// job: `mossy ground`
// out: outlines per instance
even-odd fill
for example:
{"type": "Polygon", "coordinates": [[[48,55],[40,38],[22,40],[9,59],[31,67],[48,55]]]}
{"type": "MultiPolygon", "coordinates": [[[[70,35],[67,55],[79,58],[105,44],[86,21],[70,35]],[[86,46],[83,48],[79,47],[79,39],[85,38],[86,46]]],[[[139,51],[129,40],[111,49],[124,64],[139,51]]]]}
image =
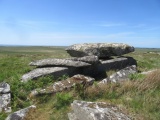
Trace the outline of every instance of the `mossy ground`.
{"type": "MultiPolygon", "coordinates": [[[[158,120],[160,117],[160,106],[159,108],[160,100],[160,75],[159,77],[160,72],[158,71],[146,77],[139,75],[139,74],[131,76],[131,81],[127,81],[121,84],[112,84],[105,86],[98,87],[95,81],[93,88],[88,88],[85,90],[80,90],[74,89],[70,92],[66,92],[55,95],[50,95],[40,96],[31,100],[28,95],[32,89],[46,86],[52,83],[57,80],[50,76],[41,78],[35,81],[30,81],[27,83],[21,83],[20,79],[23,74],[29,71],[35,67],[28,66],[28,63],[35,60],[46,58],[65,58],[69,56],[64,49],[64,47],[0,47],[0,82],[4,81],[8,82],[11,86],[12,96],[12,100],[11,105],[14,112],[18,110],[26,107],[30,105],[35,104],[38,108],[33,112],[29,113],[26,120],[68,120],[67,113],[71,111],[70,104],[74,99],[80,99],[90,101],[106,101],[113,104],[120,106],[126,109],[135,119],[146,120],[158,120]]],[[[138,64],[138,71],[144,71],[160,68],[160,60],[159,62],[160,57],[159,52],[160,54],[160,49],[137,49],[134,53],[127,54],[126,56],[132,56],[137,60],[138,64]]],[[[0,113],[0,120],[6,119],[7,114],[3,113],[0,113]]],[[[110,73],[114,73],[111,70],[110,73]]],[[[59,79],[64,79],[63,77],[59,79]]]]}

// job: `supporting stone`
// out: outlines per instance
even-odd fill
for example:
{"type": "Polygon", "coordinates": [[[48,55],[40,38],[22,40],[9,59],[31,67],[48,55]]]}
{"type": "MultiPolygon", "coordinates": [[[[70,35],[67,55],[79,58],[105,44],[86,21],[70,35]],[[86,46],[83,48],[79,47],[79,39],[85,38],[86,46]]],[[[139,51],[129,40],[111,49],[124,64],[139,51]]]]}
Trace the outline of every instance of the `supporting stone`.
{"type": "Polygon", "coordinates": [[[108,60],[99,60],[101,61],[97,64],[87,67],[86,67],[83,69],[81,69],[81,74],[88,75],[94,77],[99,77],[103,78],[107,77],[106,75],[106,71],[113,70],[120,70],[128,66],[135,65],[137,65],[137,63],[135,59],[131,57],[118,57],[120,58],[116,58],[108,60]]]}

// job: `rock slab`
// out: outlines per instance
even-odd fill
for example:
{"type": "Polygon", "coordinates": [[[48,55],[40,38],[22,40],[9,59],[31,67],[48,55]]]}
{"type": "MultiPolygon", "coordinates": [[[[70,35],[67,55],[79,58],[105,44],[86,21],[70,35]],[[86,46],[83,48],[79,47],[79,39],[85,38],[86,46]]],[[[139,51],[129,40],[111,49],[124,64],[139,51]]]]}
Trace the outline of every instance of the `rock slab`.
{"type": "Polygon", "coordinates": [[[15,112],[9,115],[5,120],[23,120],[26,116],[26,115],[31,109],[35,109],[37,107],[33,105],[28,107],[15,112]]]}
{"type": "Polygon", "coordinates": [[[84,67],[92,65],[90,64],[82,61],[78,61],[78,58],[76,62],[75,60],[77,59],[73,60],[75,59],[53,59],[49,58],[51,59],[44,59],[31,62],[29,65],[33,66],[42,67],[56,67],[54,66],[63,67],[84,67]]]}
{"type": "Polygon", "coordinates": [[[100,58],[106,58],[112,56],[121,56],[121,55],[129,53],[134,51],[134,47],[132,46],[126,45],[128,44],[118,43],[86,43],[82,44],[76,44],[72,45],[65,50],[73,57],[77,57],[90,56],[94,55],[99,57],[100,58]]]}
{"type": "Polygon", "coordinates": [[[82,57],[76,57],[66,58],[67,60],[80,61],[92,64],[95,64],[99,62],[99,60],[98,56],[86,56],[82,57]]]}
{"type": "Polygon", "coordinates": [[[79,75],[74,75],[74,76],[65,80],[60,81],[56,82],[52,85],[49,86],[44,89],[36,89],[31,92],[30,97],[36,96],[37,95],[48,94],[60,92],[62,91],[71,89],[73,87],[78,84],[82,84],[83,86],[88,87],[90,85],[92,85],[95,79],[90,77],[78,74],[79,75]]]}
{"type": "Polygon", "coordinates": [[[7,112],[5,113],[9,112],[13,111],[11,109],[11,96],[10,89],[10,85],[4,82],[3,82],[1,83],[0,84],[0,112],[7,112]]]}
{"type": "Polygon", "coordinates": [[[53,75],[55,77],[59,77],[63,75],[68,73],[68,68],[64,67],[49,67],[45,68],[37,68],[23,75],[21,79],[22,82],[27,82],[27,81],[32,79],[36,79],[43,76],[49,75],[53,75]]]}
{"type": "Polygon", "coordinates": [[[103,102],[91,102],[81,101],[75,100],[71,105],[71,106],[73,110],[73,112],[68,114],[69,120],[130,120],[132,119],[121,111],[123,110],[121,110],[117,107],[107,103],[103,102]]]}

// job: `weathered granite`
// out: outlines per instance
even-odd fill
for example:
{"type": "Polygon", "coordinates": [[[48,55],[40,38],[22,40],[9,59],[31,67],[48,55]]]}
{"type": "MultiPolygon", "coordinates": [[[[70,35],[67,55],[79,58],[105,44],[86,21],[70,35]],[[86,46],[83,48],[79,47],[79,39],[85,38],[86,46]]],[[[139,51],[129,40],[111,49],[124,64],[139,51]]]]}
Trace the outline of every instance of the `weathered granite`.
{"type": "Polygon", "coordinates": [[[5,120],[24,120],[25,117],[28,112],[32,109],[36,109],[36,106],[33,105],[28,107],[15,112],[9,115],[5,120]]]}
{"type": "Polygon", "coordinates": [[[10,91],[10,85],[4,82],[3,82],[1,83],[0,84],[0,94],[9,93],[10,91]]]}
{"type": "Polygon", "coordinates": [[[0,112],[11,112],[11,98],[10,89],[10,85],[4,82],[0,83],[0,112]]]}
{"type": "Polygon", "coordinates": [[[131,119],[128,115],[124,114],[122,110],[119,108],[108,103],[102,102],[91,102],[81,101],[75,100],[71,105],[71,106],[73,110],[73,112],[68,114],[69,120],[131,120],[131,119]]]}
{"type": "Polygon", "coordinates": [[[129,75],[132,74],[136,73],[137,71],[137,67],[134,65],[130,66],[129,66],[113,74],[107,78],[106,78],[99,82],[99,84],[105,83],[112,82],[116,83],[119,82],[126,80],[130,79],[129,78],[129,75]]]}
{"type": "Polygon", "coordinates": [[[78,57],[66,58],[68,60],[80,61],[92,64],[95,64],[99,62],[99,58],[96,56],[86,56],[82,57],[78,57]]]}
{"type": "Polygon", "coordinates": [[[55,77],[59,77],[63,75],[68,73],[68,71],[69,73],[68,68],[64,67],[49,67],[45,68],[37,68],[23,75],[21,79],[22,82],[27,82],[27,81],[32,79],[36,79],[42,76],[49,75],[53,75],[55,77]]]}
{"type": "MultiPolygon", "coordinates": [[[[91,64],[84,62],[80,61],[76,61],[69,59],[53,59],[49,58],[51,59],[44,59],[31,62],[29,65],[33,66],[42,67],[56,67],[54,66],[63,67],[81,67],[90,66],[91,64]]],[[[83,61],[83,58],[82,59],[83,61]]]]}
{"type": "Polygon", "coordinates": [[[79,75],[74,75],[74,76],[65,80],[60,81],[56,82],[52,85],[49,86],[43,89],[36,89],[31,92],[30,97],[36,96],[37,95],[48,94],[60,92],[65,90],[69,90],[74,86],[78,84],[82,84],[83,86],[88,87],[90,85],[92,85],[95,79],[90,77],[78,74],[79,75]]]}
{"type": "Polygon", "coordinates": [[[0,94],[0,112],[6,112],[7,113],[12,111],[11,108],[11,94],[10,93],[6,93],[4,94],[0,94]]]}
{"type": "Polygon", "coordinates": [[[89,56],[93,55],[98,56],[100,58],[104,58],[112,56],[120,56],[124,54],[129,53],[134,51],[134,47],[132,46],[126,45],[128,44],[118,43],[86,43],[82,44],[76,44],[72,45],[65,50],[72,56],[74,57],[78,57],[89,56]]]}

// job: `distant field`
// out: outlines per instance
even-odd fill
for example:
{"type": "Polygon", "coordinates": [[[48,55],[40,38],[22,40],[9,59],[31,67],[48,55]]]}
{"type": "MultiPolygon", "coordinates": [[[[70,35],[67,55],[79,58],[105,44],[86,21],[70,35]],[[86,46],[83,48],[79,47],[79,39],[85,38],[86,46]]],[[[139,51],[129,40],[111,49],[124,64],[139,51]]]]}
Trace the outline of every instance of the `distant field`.
{"type": "Polygon", "coordinates": [[[23,53],[23,52],[27,53],[31,53],[44,52],[52,52],[56,50],[56,51],[60,51],[65,49],[67,47],[61,47],[55,46],[51,47],[37,46],[30,46],[32,47],[28,46],[21,46],[23,47],[19,46],[13,46],[15,47],[9,46],[0,46],[0,52],[5,53],[10,53],[8,52],[15,53],[23,53]]]}
{"type": "Polygon", "coordinates": [[[135,51],[138,52],[160,52],[160,48],[135,48],[135,51]]]}
{"type": "MultiPolygon", "coordinates": [[[[13,52],[18,53],[23,52],[28,53],[32,53],[36,52],[34,53],[41,52],[52,52],[56,50],[56,51],[61,50],[59,51],[64,50],[66,50],[64,49],[68,47],[66,46],[0,46],[0,52],[4,53],[8,52],[12,52],[13,54],[13,52]]],[[[160,52],[160,48],[135,48],[135,51],[138,52],[160,52]]]]}
{"type": "Polygon", "coordinates": [[[66,47],[53,46],[49,47],[51,46],[47,47],[49,46],[45,47],[47,46],[0,46],[0,55],[23,55],[21,56],[26,55],[33,55],[38,56],[38,55],[42,57],[42,58],[46,57],[50,57],[51,58],[53,57],[56,58],[54,57],[59,58],[64,58],[68,56],[67,52],[65,50],[66,47]]]}

